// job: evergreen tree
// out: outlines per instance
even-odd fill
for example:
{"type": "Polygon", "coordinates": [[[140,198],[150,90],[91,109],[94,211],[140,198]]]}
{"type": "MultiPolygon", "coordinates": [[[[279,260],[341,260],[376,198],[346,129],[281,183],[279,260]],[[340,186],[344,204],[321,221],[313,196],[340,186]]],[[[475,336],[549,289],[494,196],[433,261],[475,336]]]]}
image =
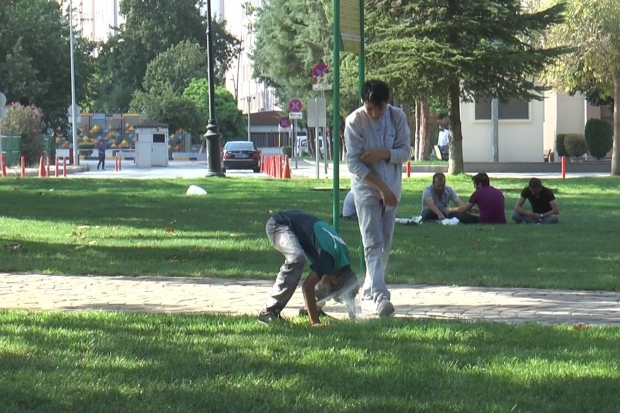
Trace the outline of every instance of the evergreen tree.
{"type": "Polygon", "coordinates": [[[444,96],[448,104],[450,121],[452,129],[451,154],[449,168],[450,173],[464,173],[460,111],[460,101],[492,96],[496,96],[500,99],[519,98],[529,100],[542,98],[543,87],[534,81],[537,74],[556,58],[567,51],[564,47],[542,48],[529,42],[530,37],[542,34],[548,27],[562,21],[563,4],[558,4],[538,12],[530,13],[523,11],[519,0],[405,0],[398,2],[383,0],[370,0],[371,8],[375,10],[374,21],[376,41],[368,45],[369,60],[374,62],[377,72],[387,76],[391,73],[401,79],[397,85],[417,96],[444,96]]]}

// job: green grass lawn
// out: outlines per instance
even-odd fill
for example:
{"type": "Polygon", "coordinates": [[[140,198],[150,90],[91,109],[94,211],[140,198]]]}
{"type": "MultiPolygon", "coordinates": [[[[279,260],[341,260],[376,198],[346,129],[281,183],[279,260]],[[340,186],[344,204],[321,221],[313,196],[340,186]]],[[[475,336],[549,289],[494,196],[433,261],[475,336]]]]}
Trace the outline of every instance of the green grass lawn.
{"type": "MultiPolygon", "coordinates": [[[[194,180],[0,179],[0,246],[17,243],[22,247],[16,250],[0,248],[0,271],[39,272],[52,274],[198,276],[272,279],[281,264],[282,256],[270,246],[263,227],[273,211],[298,208],[330,220],[332,208],[332,192],[309,190],[317,185],[330,187],[331,181],[298,180],[206,179],[194,180]],[[205,197],[187,197],[184,192],[191,183],[201,185],[210,193],[205,197]]],[[[620,194],[620,180],[615,178],[564,179],[543,182],[554,189],[561,208],[560,224],[555,226],[483,225],[447,227],[430,223],[416,227],[397,226],[387,278],[387,282],[482,286],[511,286],[614,290],[620,292],[618,234],[620,230],[620,210],[617,205],[620,194]]],[[[409,217],[419,214],[422,190],[430,179],[406,179],[399,215],[409,217]]],[[[492,180],[494,185],[504,190],[508,217],[527,180],[492,180]]],[[[341,221],[341,233],[350,246],[354,268],[359,266],[359,231],[356,223],[341,221]]],[[[470,179],[449,177],[448,181],[466,202],[473,188],[470,179]]],[[[346,187],[350,183],[343,179],[341,186],[346,187]]]]}
{"type": "Polygon", "coordinates": [[[620,387],[619,329],[594,327],[579,331],[570,326],[515,325],[387,319],[357,324],[333,321],[325,328],[310,327],[300,320],[264,327],[251,318],[208,315],[177,316],[95,312],[65,313],[31,313],[13,311],[0,313],[0,404],[3,413],[32,412],[236,412],[507,412],[617,412],[620,387]]]}

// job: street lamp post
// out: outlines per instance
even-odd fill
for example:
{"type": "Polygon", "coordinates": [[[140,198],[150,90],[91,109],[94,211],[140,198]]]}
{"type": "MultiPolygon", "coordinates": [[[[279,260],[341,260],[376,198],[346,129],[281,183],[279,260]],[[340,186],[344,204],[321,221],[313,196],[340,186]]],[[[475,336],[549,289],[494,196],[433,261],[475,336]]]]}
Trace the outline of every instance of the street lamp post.
{"type": "Polygon", "coordinates": [[[211,0],[207,0],[207,46],[208,72],[209,122],[205,136],[207,143],[207,176],[224,176],[221,166],[220,141],[221,133],[220,135],[215,115],[214,71],[213,43],[212,32],[212,23],[211,0]]]}
{"type": "Polygon", "coordinates": [[[248,95],[246,99],[247,103],[247,110],[248,108],[247,114],[248,118],[247,131],[247,140],[250,141],[251,141],[251,130],[250,132],[251,124],[251,118],[250,120],[251,114],[251,102],[252,98],[248,95]]]}
{"type": "Polygon", "coordinates": [[[77,115],[76,110],[77,109],[76,98],[75,71],[74,46],[73,18],[72,17],[73,13],[72,0],[69,5],[70,9],[69,13],[70,17],[70,44],[71,52],[70,50],[71,72],[71,89],[72,99],[71,114],[72,131],[73,155],[74,165],[79,165],[79,151],[77,141],[77,136],[76,119],[77,115]]]}

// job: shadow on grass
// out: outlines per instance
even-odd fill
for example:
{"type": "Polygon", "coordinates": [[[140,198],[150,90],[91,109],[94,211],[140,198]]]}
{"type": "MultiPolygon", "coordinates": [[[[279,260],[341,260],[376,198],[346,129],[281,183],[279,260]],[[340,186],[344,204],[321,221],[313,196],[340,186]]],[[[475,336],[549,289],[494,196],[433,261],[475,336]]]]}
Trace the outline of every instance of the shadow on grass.
{"type": "Polygon", "coordinates": [[[88,245],[84,242],[79,244],[60,244],[0,238],[0,260],[2,260],[2,271],[11,272],[34,272],[67,274],[67,268],[75,269],[68,274],[80,275],[157,276],[200,276],[242,278],[272,278],[282,263],[282,257],[277,251],[270,249],[260,250],[246,249],[240,250],[224,244],[222,247],[202,246],[198,243],[177,246],[164,243],[159,246],[145,245],[130,247],[102,246],[98,244],[88,245]],[[9,250],[3,245],[20,244],[20,248],[16,250],[9,250]]]}
{"type": "Polygon", "coordinates": [[[617,407],[617,331],[607,333],[603,330],[578,331],[529,325],[524,326],[385,320],[361,324],[338,323],[319,329],[293,324],[261,327],[253,319],[210,316],[174,316],[59,314],[26,316],[18,313],[12,320],[5,317],[1,328],[10,346],[0,353],[4,380],[0,380],[0,401],[6,412],[29,411],[126,411],[309,412],[376,411],[483,412],[490,411],[545,412],[568,411],[614,412],[617,407]]]}

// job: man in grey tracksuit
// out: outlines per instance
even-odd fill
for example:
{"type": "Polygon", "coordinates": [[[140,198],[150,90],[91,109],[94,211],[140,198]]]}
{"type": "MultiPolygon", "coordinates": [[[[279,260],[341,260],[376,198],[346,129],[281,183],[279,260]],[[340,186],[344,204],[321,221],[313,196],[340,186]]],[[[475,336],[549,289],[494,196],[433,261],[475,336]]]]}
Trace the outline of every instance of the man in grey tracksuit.
{"type": "Polygon", "coordinates": [[[398,204],[401,198],[402,186],[402,164],[410,159],[410,131],[403,111],[388,104],[390,94],[388,84],[378,80],[370,80],[364,84],[362,95],[363,106],[352,113],[346,119],[344,134],[347,148],[346,157],[348,168],[352,175],[351,185],[354,196],[365,255],[367,271],[362,290],[362,303],[364,308],[380,316],[390,316],[395,312],[384,278],[389,256],[398,204]]]}

